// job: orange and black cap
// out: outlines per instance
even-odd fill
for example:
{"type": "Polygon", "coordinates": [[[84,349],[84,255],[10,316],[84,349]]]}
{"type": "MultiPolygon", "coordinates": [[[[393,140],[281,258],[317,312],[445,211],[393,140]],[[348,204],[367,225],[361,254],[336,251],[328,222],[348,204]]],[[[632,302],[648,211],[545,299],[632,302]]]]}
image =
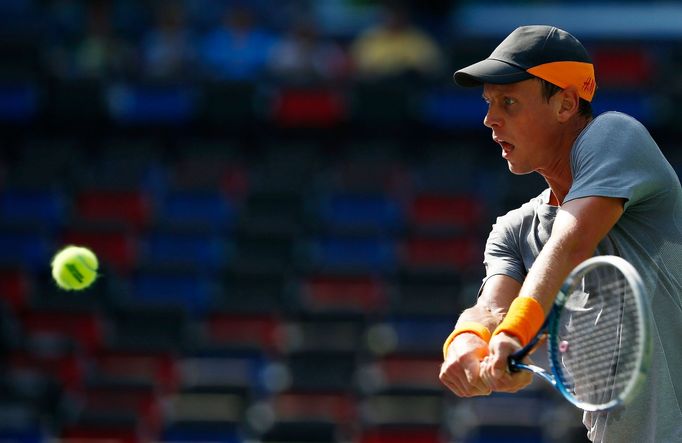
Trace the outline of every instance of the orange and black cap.
{"type": "Polygon", "coordinates": [[[580,97],[588,101],[592,100],[596,87],[593,64],[589,55],[583,45],[571,34],[555,27],[540,25],[518,27],[484,60],[459,70],[452,76],[458,85],[466,87],[480,86],[484,83],[499,84],[513,83],[535,77],[541,78],[563,89],[573,85],[577,87],[580,97]]]}

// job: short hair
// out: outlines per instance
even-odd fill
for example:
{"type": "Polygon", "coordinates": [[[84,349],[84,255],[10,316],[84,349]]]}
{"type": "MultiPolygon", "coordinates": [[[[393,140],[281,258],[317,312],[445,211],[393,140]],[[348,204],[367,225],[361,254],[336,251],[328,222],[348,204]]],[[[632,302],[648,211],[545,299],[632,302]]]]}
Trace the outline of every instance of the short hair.
{"type": "MultiPolygon", "coordinates": [[[[557,93],[564,90],[558,86],[538,77],[535,78],[540,82],[541,86],[541,92],[544,99],[548,102],[551,97],[557,93]]],[[[593,112],[592,107],[590,102],[580,97],[579,102],[579,107],[578,111],[579,115],[589,118],[593,118],[593,112]]]]}

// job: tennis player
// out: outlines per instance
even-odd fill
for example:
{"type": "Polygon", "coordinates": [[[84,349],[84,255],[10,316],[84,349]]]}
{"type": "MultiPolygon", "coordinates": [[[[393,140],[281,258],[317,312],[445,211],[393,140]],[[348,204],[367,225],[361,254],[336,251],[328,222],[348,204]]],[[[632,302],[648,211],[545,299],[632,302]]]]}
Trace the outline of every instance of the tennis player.
{"type": "Polygon", "coordinates": [[[484,257],[486,274],[476,303],[461,314],[451,335],[445,341],[440,380],[459,397],[486,395],[494,391],[515,392],[531,382],[530,372],[508,373],[507,357],[529,340],[539,328],[563,280],[578,263],[594,255],[615,254],[629,261],[643,275],[652,313],[653,356],[645,388],[628,406],[611,412],[583,414],[589,440],[597,442],[682,442],[682,190],[678,177],[646,129],[636,119],[618,112],[607,112],[593,118],[591,104],[596,88],[593,64],[583,45],[568,32],[549,26],[523,26],[513,31],[486,59],[455,72],[455,83],[465,87],[481,86],[488,109],[484,121],[513,174],[539,173],[549,186],[540,195],[498,219],[488,237],[484,257]]]}

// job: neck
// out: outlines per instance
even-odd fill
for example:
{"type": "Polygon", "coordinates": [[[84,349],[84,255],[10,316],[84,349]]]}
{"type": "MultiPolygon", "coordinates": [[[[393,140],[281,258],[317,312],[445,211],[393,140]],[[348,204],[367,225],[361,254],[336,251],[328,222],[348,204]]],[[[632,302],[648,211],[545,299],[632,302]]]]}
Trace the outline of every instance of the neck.
{"type": "Polygon", "coordinates": [[[592,118],[584,118],[580,117],[572,120],[558,138],[557,149],[558,154],[555,163],[548,168],[538,171],[543,177],[550,187],[551,191],[549,203],[553,205],[560,206],[572,186],[573,180],[570,162],[571,151],[576,139],[592,118]]]}

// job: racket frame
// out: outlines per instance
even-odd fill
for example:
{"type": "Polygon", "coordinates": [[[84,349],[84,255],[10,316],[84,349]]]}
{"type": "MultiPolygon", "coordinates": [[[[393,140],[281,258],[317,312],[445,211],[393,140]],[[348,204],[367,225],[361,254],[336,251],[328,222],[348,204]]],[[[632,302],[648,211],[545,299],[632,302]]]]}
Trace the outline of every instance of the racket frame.
{"type": "Polygon", "coordinates": [[[538,332],[528,344],[511,355],[508,360],[508,367],[511,372],[516,372],[520,370],[527,370],[541,377],[559,391],[566,399],[579,408],[590,412],[611,410],[624,405],[636,395],[644,384],[649,367],[651,352],[650,321],[649,307],[644,298],[645,289],[640,275],[630,263],[621,257],[606,255],[593,257],[582,262],[568,275],[556,297],[550,312],[538,332]],[[638,316],[639,330],[643,336],[637,351],[640,355],[638,366],[626,388],[619,396],[604,404],[596,404],[580,401],[573,396],[562,382],[562,367],[558,340],[554,339],[558,334],[560,313],[564,307],[573,289],[578,285],[585,274],[596,267],[606,264],[613,266],[619,270],[627,280],[632,289],[637,308],[641,315],[638,316]],[[524,358],[533,352],[541,342],[548,337],[548,354],[551,373],[541,367],[523,362],[524,358]]]}

